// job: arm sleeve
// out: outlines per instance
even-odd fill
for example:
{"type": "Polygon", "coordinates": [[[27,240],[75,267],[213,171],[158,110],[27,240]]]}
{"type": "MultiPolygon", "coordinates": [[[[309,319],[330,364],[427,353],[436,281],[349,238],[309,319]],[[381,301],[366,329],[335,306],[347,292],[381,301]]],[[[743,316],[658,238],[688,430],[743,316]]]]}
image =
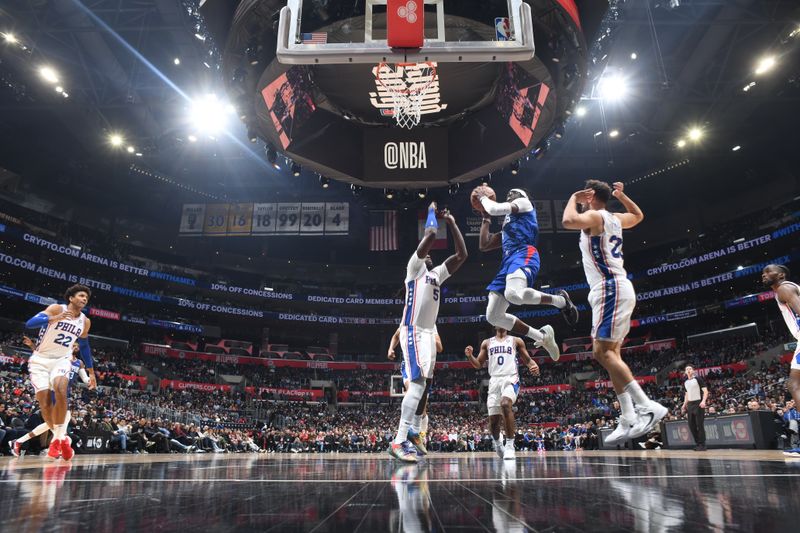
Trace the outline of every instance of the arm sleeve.
{"type": "Polygon", "coordinates": [[[531,201],[527,198],[518,198],[511,202],[512,205],[516,205],[519,213],[524,213],[533,211],[533,205],[531,201]]]}
{"type": "Polygon", "coordinates": [[[26,322],[25,327],[29,329],[34,329],[42,327],[47,325],[49,320],[49,316],[44,312],[40,312],[26,322]]]}
{"type": "Polygon", "coordinates": [[[82,382],[88,384],[90,380],[89,381],[89,376],[84,368],[80,368],[79,372],[79,376],[82,382]]]}
{"type": "Polygon", "coordinates": [[[511,203],[506,202],[502,203],[498,203],[494,201],[487,197],[482,197],[480,201],[482,205],[488,214],[492,216],[497,216],[510,214],[512,212],[511,207],[511,203]]]}
{"type": "Polygon", "coordinates": [[[93,368],[93,360],[91,350],[88,339],[84,338],[79,338],[77,342],[79,346],[79,352],[82,359],[86,368],[89,369],[93,368]]]}
{"type": "Polygon", "coordinates": [[[416,251],[415,251],[410,258],[407,266],[407,270],[406,281],[416,279],[421,275],[421,271],[425,269],[425,260],[418,257],[416,251]]]}

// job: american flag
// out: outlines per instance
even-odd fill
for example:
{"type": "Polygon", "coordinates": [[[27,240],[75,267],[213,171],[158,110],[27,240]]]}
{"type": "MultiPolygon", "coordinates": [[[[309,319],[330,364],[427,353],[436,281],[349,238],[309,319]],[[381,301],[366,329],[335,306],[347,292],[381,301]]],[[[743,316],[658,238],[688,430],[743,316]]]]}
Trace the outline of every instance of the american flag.
{"type": "Polygon", "coordinates": [[[313,33],[302,33],[302,44],[327,44],[327,32],[315,32],[313,33]]]}
{"type": "Polygon", "coordinates": [[[389,251],[398,250],[397,211],[389,210],[383,210],[381,211],[370,211],[369,217],[370,221],[369,246],[370,251],[389,251]]]}

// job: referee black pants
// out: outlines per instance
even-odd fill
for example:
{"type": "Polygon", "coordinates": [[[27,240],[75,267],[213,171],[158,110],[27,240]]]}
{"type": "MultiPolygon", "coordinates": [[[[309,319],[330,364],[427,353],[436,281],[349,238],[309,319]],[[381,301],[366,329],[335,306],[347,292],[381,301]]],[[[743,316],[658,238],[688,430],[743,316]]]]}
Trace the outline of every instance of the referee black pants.
{"type": "Polygon", "coordinates": [[[696,401],[690,401],[687,406],[688,420],[688,424],[691,432],[697,445],[705,445],[706,439],[704,424],[704,409],[700,408],[701,400],[696,401]]]}

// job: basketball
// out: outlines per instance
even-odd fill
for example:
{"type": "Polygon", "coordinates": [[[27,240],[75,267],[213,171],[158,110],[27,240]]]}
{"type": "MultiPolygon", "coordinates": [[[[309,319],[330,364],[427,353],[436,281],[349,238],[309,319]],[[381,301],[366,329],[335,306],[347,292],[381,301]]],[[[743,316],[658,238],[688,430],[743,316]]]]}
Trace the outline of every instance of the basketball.
{"type": "Polygon", "coordinates": [[[482,205],[479,200],[479,193],[482,193],[490,198],[491,200],[496,201],[496,194],[492,188],[485,184],[481,184],[474,189],[471,194],[470,198],[472,207],[474,211],[482,215],[486,214],[484,209],[482,205]]]}

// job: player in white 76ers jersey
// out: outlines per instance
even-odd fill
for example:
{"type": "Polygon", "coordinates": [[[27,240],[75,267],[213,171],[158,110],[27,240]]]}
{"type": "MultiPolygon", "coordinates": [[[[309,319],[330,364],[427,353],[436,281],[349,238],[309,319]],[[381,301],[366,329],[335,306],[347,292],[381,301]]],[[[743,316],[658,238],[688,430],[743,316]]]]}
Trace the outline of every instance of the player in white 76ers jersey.
{"type": "Polygon", "coordinates": [[[81,312],[87,304],[91,294],[90,289],[83,285],[73,285],[66,290],[65,297],[68,305],[52,304],[26,322],[26,329],[40,328],[39,337],[32,355],[28,362],[31,382],[44,420],[52,429],[54,435],[47,455],[55,459],[61,456],[66,460],[71,459],[74,453],[66,436],[67,390],[71,368],[72,345],[77,342],[81,355],[90,377],[89,388],[94,389],[96,384],[90,347],[88,341],[88,334],[92,322],[81,312]],[[55,403],[51,403],[51,391],[55,392],[55,403]]]}
{"type": "MultiPolygon", "coordinates": [[[[787,384],[796,406],[800,406],[800,286],[788,280],[790,273],[788,268],[782,265],[772,264],[765,267],[762,272],[762,282],[774,291],[776,302],[778,306],[791,335],[797,340],[797,346],[791,359],[789,377],[787,384]]],[[[785,455],[800,456],[800,447],[784,451],[785,455]]]]}
{"type": "Polygon", "coordinates": [[[495,451],[502,459],[511,460],[515,459],[514,438],[516,431],[515,421],[512,408],[518,396],[520,384],[517,356],[521,359],[532,375],[539,376],[539,366],[529,355],[522,338],[509,336],[507,330],[496,326],[496,336],[483,341],[477,359],[473,355],[473,346],[465,347],[465,354],[474,368],[479,369],[488,361],[490,380],[487,401],[490,431],[494,440],[495,451]],[[501,418],[505,423],[505,445],[500,440],[501,418]]]}
{"type": "Polygon", "coordinates": [[[567,229],[580,230],[580,245],[585,273],[590,289],[588,298],[592,311],[593,356],[608,372],[621,407],[621,414],[618,426],[603,442],[613,445],[650,432],[668,412],[667,408],[648,398],[621,357],[621,345],[630,328],[630,319],[636,303],[636,294],[624,268],[622,245],[622,230],[637,226],[644,218],[643,212],[624,192],[624,185],[620,182],[614,183],[614,191],[607,183],[597,180],[588,180],[585,189],[573,194],[564,210],[562,224],[567,229]],[[621,202],[627,212],[612,214],[605,208],[612,195],[621,202]]]}
{"type": "Polygon", "coordinates": [[[424,236],[408,262],[405,280],[406,290],[405,306],[400,326],[400,337],[406,373],[409,383],[402,402],[401,416],[396,437],[387,452],[397,459],[406,462],[417,462],[416,453],[405,444],[409,440],[422,455],[428,453],[419,434],[421,421],[425,408],[436,359],[435,327],[441,298],[440,287],[467,259],[467,249],[462,235],[452,215],[446,209],[442,214],[453,236],[456,253],[434,269],[429,253],[434,243],[438,226],[435,203],[430,203],[424,236]]]}

